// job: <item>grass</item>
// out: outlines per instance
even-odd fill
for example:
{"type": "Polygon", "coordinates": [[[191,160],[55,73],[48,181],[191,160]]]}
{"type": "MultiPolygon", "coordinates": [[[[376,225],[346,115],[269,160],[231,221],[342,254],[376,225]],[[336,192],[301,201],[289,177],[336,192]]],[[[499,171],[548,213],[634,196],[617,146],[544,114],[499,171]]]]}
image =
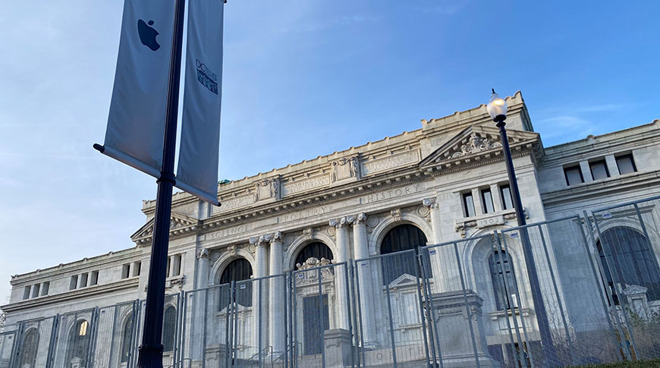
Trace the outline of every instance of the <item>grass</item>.
{"type": "Polygon", "coordinates": [[[581,366],[587,368],[587,367],[592,368],[643,368],[660,367],[660,359],[653,360],[643,361],[629,362],[625,362],[606,364],[591,365],[581,366]]]}

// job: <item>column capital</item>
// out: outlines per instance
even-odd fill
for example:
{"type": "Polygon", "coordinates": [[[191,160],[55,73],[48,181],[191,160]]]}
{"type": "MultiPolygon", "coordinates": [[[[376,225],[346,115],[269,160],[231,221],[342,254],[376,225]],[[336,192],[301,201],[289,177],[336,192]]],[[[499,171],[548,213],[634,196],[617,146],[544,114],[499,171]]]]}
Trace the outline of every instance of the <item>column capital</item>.
{"type": "Polygon", "coordinates": [[[333,226],[337,228],[338,229],[350,224],[354,223],[355,219],[355,216],[351,215],[347,216],[346,216],[336,219],[331,219],[329,222],[329,226],[333,226]]]}
{"type": "Polygon", "coordinates": [[[271,242],[271,244],[275,242],[281,242],[283,238],[283,234],[279,231],[276,232],[271,235],[270,244],[271,242]]]}
{"type": "Polygon", "coordinates": [[[432,198],[427,198],[423,199],[422,204],[425,206],[430,208],[431,209],[438,208],[439,206],[436,197],[430,197],[432,198]]]}
{"type": "Polygon", "coordinates": [[[361,224],[365,224],[367,219],[367,215],[364,213],[360,213],[356,215],[355,214],[353,224],[356,225],[361,224]]]}
{"type": "Polygon", "coordinates": [[[197,254],[197,259],[207,259],[209,258],[209,254],[208,249],[204,248],[200,250],[199,250],[197,254]]]}

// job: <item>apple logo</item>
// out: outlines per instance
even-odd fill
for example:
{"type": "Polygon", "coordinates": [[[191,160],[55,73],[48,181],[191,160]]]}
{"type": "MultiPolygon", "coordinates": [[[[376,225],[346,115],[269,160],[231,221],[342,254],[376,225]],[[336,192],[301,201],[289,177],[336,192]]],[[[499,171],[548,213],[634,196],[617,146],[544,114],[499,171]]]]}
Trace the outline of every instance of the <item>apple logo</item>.
{"type": "Polygon", "coordinates": [[[138,31],[140,40],[144,45],[148,47],[153,51],[159,50],[160,46],[156,40],[156,36],[160,33],[152,27],[151,27],[154,23],[153,19],[149,21],[148,24],[143,21],[145,20],[139,19],[138,22],[138,31]]]}

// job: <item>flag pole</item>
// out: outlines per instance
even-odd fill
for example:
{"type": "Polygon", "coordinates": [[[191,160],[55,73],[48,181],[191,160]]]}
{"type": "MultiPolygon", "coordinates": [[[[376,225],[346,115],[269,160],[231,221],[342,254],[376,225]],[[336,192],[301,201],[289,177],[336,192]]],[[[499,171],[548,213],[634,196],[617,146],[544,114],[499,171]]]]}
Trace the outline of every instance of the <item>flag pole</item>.
{"type": "Polygon", "coordinates": [[[162,360],[163,352],[162,338],[166,272],[173,187],[175,183],[174,167],[177,125],[180,82],[185,0],[176,0],[173,33],[172,53],[170,59],[170,66],[162,164],[160,176],[157,181],[158,186],[156,203],[155,216],[148,280],[142,342],[139,348],[138,363],[138,368],[163,368],[162,360]]]}

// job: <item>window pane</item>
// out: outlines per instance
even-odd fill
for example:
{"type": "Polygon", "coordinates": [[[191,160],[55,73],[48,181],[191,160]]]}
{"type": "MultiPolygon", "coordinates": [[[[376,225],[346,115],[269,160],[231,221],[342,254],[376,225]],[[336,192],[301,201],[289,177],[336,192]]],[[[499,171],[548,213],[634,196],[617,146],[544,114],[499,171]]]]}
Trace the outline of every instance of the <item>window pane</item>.
{"type": "Polygon", "coordinates": [[[579,166],[573,166],[575,167],[566,168],[564,169],[567,183],[569,185],[574,185],[578,184],[583,183],[583,178],[579,166]]]}
{"type": "Polygon", "coordinates": [[[501,187],[501,193],[502,201],[504,209],[510,209],[514,208],[512,201],[511,193],[509,185],[505,185],[501,187]]]}
{"type": "Polygon", "coordinates": [[[595,180],[602,179],[609,177],[609,174],[606,166],[605,161],[599,161],[597,162],[592,162],[590,163],[590,167],[593,179],[595,180]]]}
{"type": "Polygon", "coordinates": [[[490,189],[487,189],[482,191],[483,208],[485,214],[486,213],[493,213],[494,211],[492,196],[490,189]]]}
{"type": "Polygon", "coordinates": [[[466,217],[470,217],[475,215],[474,204],[473,198],[471,193],[467,193],[463,194],[463,200],[465,215],[466,217]]]}
{"type": "Polygon", "coordinates": [[[636,172],[636,168],[633,160],[632,155],[626,155],[624,156],[616,157],[616,161],[619,172],[621,175],[636,172]]]}

